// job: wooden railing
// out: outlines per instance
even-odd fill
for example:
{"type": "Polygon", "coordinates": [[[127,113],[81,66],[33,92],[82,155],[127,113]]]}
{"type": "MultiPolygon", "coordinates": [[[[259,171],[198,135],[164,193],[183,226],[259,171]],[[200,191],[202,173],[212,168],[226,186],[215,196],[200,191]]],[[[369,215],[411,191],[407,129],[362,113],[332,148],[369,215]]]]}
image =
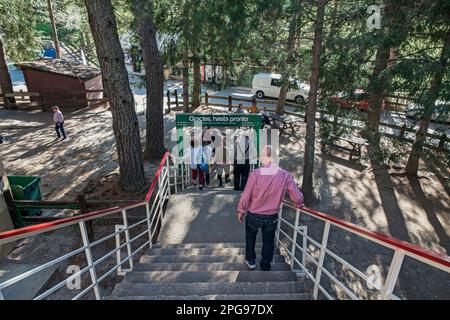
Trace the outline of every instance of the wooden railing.
{"type": "MultiPolygon", "coordinates": [[[[211,95],[205,94],[204,98],[206,107],[220,107],[227,108],[230,112],[236,105],[231,102],[252,102],[252,105],[257,106],[258,110],[263,110],[273,112],[275,112],[275,108],[266,106],[262,107],[258,107],[258,103],[271,103],[276,105],[277,101],[275,100],[266,100],[243,98],[231,96],[227,96],[211,95]],[[228,103],[211,102],[211,99],[226,100],[228,103]]],[[[405,124],[401,126],[382,122],[380,122],[380,128],[388,128],[398,130],[398,134],[387,133],[382,130],[381,134],[392,138],[396,138],[409,143],[414,143],[413,139],[407,137],[405,133],[411,133],[416,134],[416,130],[405,124]]],[[[425,147],[436,150],[450,153],[450,138],[445,133],[441,135],[427,133],[426,138],[435,140],[436,144],[425,143],[425,147]]],[[[284,111],[284,114],[304,118],[305,120],[305,114],[297,112],[284,111]]],[[[338,123],[338,125],[356,131],[361,129],[361,126],[347,125],[338,123]]],[[[330,123],[335,123],[332,121],[316,117],[316,121],[320,121],[330,123]]],[[[326,116],[333,116],[327,113],[327,110],[320,109],[319,112],[326,116]]],[[[296,104],[287,102],[286,105],[299,106],[296,104]]],[[[398,96],[399,100],[402,99],[409,99],[406,97],[398,96]]],[[[396,105],[402,105],[406,106],[406,103],[400,102],[396,105]]],[[[250,106],[243,106],[243,109],[250,109],[250,106]]],[[[387,96],[396,98],[397,96],[387,96]]]]}
{"type": "MultiPolygon", "coordinates": [[[[43,109],[52,105],[65,104],[70,104],[74,106],[78,106],[85,103],[89,106],[95,106],[106,103],[108,101],[103,90],[79,90],[81,91],[59,92],[47,92],[43,93],[35,92],[27,92],[21,91],[12,93],[0,94],[1,98],[15,97],[16,103],[6,105],[10,108],[39,108],[43,109]],[[97,96],[102,95],[102,98],[97,96]]],[[[6,107],[5,101],[3,101],[3,106],[6,107]]]]}

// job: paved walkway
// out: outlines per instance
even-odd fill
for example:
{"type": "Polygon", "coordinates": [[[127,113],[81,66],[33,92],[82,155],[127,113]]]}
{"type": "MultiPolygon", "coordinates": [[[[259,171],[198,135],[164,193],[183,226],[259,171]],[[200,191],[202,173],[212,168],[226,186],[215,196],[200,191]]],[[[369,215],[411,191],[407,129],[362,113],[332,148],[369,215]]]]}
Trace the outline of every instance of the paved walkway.
{"type": "Polygon", "coordinates": [[[231,189],[215,188],[207,188],[202,191],[192,188],[176,194],[171,195],[164,218],[164,224],[160,234],[160,238],[161,243],[245,243],[244,226],[236,219],[237,206],[241,193],[231,189]]]}

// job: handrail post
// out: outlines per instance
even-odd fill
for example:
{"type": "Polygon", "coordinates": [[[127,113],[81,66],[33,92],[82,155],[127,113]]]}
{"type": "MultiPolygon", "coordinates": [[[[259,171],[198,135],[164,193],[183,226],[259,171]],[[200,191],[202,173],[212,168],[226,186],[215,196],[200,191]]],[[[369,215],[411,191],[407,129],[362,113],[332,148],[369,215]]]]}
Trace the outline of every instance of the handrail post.
{"type": "Polygon", "coordinates": [[[147,224],[148,228],[149,242],[149,250],[153,249],[152,248],[152,236],[151,225],[151,221],[150,208],[149,201],[147,201],[146,204],[146,208],[147,224]]]}
{"type": "Polygon", "coordinates": [[[173,166],[174,174],[174,192],[177,193],[178,191],[178,179],[177,174],[178,168],[178,164],[175,164],[174,162],[174,168],[173,166]]]}
{"type": "Polygon", "coordinates": [[[390,296],[393,292],[398,278],[399,273],[401,269],[405,253],[402,249],[396,249],[390,265],[387,277],[383,288],[381,294],[381,300],[385,300],[390,299],[390,296]]]}
{"type": "Polygon", "coordinates": [[[297,208],[296,213],[294,228],[293,239],[291,253],[292,253],[291,258],[290,266],[292,271],[294,269],[294,265],[295,259],[294,261],[295,256],[296,246],[298,230],[297,230],[299,222],[300,210],[298,209],[297,208]]]}
{"type": "Polygon", "coordinates": [[[93,290],[94,288],[94,293],[97,300],[101,300],[101,297],[99,287],[97,280],[97,277],[94,264],[93,263],[93,257],[91,249],[85,222],[82,219],[79,223],[80,230],[84,248],[85,246],[85,252],[91,278],[92,284],[94,285],[93,290]]]}
{"type": "Polygon", "coordinates": [[[178,110],[179,105],[178,96],[177,89],[175,89],[174,91],[175,97],[175,101],[176,107],[178,110]]]}
{"type": "Polygon", "coordinates": [[[327,220],[325,223],[322,239],[318,264],[316,274],[314,287],[313,292],[313,296],[314,300],[317,300],[318,293],[321,277],[322,270],[325,257],[328,238],[331,223],[327,220]]]}
{"type": "Polygon", "coordinates": [[[278,220],[276,234],[276,241],[277,247],[280,240],[279,238],[281,225],[282,213],[284,204],[282,202],[281,204],[278,215],[278,220]]]}
{"type": "MultiPolygon", "coordinates": [[[[162,222],[163,208],[163,207],[165,196],[163,193],[164,184],[163,181],[162,177],[163,175],[163,171],[162,169],[158,178],[158,192],[159,210],[159,214],[160,218],[159,218],[162,222]]],[[[156,198],[155,196],[155,200],[156,202],[156,198]]]]}
{"type": "MultiPolygon", "coordinates": [[[[166,161],[167,165],[167,171],[168,187],[168,197],[170,197],[171,193],[171,189],[170,172],[170,160],[168,157],[166,161]]],[[[175,180],[175,184],[176,186],[176,182],[175,180]]]]}
{"type": "Polygon", "coordinates": [[[166,113],[170,113],[171,108],[170,103],[171,105],[170,96],[170,90],[167,90],[166,93],[167,98],[167,102],[168,112],[166,113]]]}
{"type": "Polygon", "coordinates": [[[127,251],[129,259],[129,267],[130,265],[129,271],[133,270],[133,263],[131,246],[130,239],[130,235],[128,227],[128,222],[126,210],[125,208],[124,210],[122,210],[123,225],[124,229],[127,251]]]}
{"type": "Polygon", "coordinates": [[[188,179],[185,179],[184,168],[185,166],[183,161],[182,160],[181,167],[181,189],[184,190],[185,188],[185,181],[188,179]]]}

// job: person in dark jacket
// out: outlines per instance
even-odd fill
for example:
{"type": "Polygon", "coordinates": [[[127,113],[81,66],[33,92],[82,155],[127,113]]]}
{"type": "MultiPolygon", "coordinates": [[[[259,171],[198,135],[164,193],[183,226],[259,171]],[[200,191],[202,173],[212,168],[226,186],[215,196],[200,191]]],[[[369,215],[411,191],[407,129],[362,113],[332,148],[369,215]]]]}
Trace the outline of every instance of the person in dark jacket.
{"type": "Polygon", "coordinates": [[[248,134],[240,132],[235,138],[233,153],[234,155],[234,166],[233,170],[234,182],[234,191],[240,191],[244,190],[250,171],[251,159],[256,156],[256,149],[248,134]]]}

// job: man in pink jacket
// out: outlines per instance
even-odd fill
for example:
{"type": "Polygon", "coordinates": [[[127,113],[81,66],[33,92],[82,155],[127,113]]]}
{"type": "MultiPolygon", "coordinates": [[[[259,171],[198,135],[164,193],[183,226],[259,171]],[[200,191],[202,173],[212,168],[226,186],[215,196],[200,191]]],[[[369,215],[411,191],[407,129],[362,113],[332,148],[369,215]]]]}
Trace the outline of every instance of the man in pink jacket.
{"type": "Polygon", "coordinates": [[[251,173],[239,202],[238,209],[238,219],[242,224],[245,216],[246,244],[246,252],[245,263],[251,269],[256,269],[256,260],[255,245],[258,229],[261,229],[263,245],[262,248],[262,257],[260,261],[260,268],[264,271],[270,271],[273,257],[275,231],[277,227],[278,219],[278,214],[281,203],[287,190],[292,201],[298,206],[303,206],[303,195],[299,190],[295,183],[292,175],[279,167],[273,161],[276,157],[274,148],[268,146],[263,149],[261,158],[262,166],[251,173]]]}

